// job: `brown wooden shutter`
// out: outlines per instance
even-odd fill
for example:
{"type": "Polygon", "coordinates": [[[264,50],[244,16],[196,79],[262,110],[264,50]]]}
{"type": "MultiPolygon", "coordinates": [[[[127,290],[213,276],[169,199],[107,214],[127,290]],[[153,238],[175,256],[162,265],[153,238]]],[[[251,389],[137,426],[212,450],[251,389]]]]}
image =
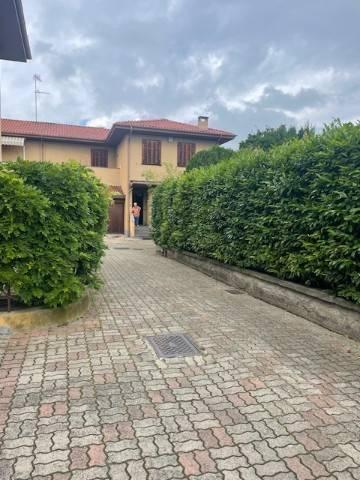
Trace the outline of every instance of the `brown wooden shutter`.
{"type": "Polygon", "coordinates": [[[142,163],[148,165],[161,165],[161,140],[155,140],[143,139],[142,144],[142,163]]]}
{"type": "Polygon", "coordinates": [[[196,146],[195,143],[178,142],[177,149],[177,165],[180,167],[186,167],[192,157],[195,153],[196,146]]]}

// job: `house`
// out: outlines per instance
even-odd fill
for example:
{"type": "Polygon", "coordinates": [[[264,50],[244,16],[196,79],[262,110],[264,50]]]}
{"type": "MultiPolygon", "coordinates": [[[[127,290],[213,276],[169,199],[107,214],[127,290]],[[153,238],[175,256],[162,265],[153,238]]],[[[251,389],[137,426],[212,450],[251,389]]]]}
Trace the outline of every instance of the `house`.
{"type": "MultiPolygon", "coordinates": [[[[31,55],[21,0],[1,0],[0,29],[0,60],[5,60],[25,62],[31,58],[31,55]]],[[[0,162],[1,158],[1,114],[0,116],[0,162]]]]}
{"type": "Polygon", "coordinates": [[[59,162],[74,160],[91,168],[102,182],[109,186],[113,196],[113,201],[110,211],[109,232],[116,233],[135,234],[130,213],[132,203],[136,202],[142,207],[140,225],[149,225],[151,220],[151,204],[152,188],[171,172],[183,172],[188,162],[194,153],[227,142],[236,136],[232,133],[208,127],[208,117],[200,116],[197,125],[182,123],[165,119],[115,122],[111,129],[92,127],[6,119],[2,120],[3,138],[3,161],[11,161],[19,157],[29,160],[59,162]]]}

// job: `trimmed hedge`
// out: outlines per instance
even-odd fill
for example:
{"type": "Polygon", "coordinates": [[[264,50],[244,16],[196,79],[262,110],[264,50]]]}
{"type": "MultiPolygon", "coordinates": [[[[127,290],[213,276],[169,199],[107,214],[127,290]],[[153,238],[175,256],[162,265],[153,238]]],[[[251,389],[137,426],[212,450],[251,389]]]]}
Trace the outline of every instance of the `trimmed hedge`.
{"type": "Polygon", "coordinates": [[[308,136],[266,151],[259,149],[243,150],[235,154],[232,159],[208,168],[193,170],[176,179],[168,179],[155,190],[153,204],[153,236],[157,244],[163,247],[189,251],[230,264],[263,272],[310,286],[327,289],[344,298],[360,303],[360,125],[336,123],[325,128],[322,134],[308,136]]]}
{"type": "Polygon", "coordinates": [[[55,164],[40,162],[19,161],[0,164],[0,288],[6,291],[10,287],[12,293],[27,305],[42,305],[50,307],[65,305],[79,298],[87,287],[94,287],[98,285],[97,272],[105,247],[103,237],[106,231],[109,199],[106,189],[89,170],[75,163],[55,164]]]}
{"type": "Polygon", "coordinates": [[[198,168],[207,167],[221,162],[221,161],[229,159],[233,154],[233,150],[229,149],[219,146],[215,146],[207,150],[203,150],[196,153],[194,155],[190,160],[185,170],[188,171],[198,168]]]}

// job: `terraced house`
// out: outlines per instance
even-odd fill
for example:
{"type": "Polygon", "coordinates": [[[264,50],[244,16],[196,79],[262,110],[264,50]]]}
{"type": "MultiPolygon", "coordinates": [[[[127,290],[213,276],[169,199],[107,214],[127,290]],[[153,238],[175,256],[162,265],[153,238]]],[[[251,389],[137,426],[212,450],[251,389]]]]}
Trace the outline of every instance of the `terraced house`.
{"type": "Polygon", "coordinates": [[[100,179],[109,186],[113,196],[113,200],[110,210],[109,232],[117,233],[133,234],[130,209],[133,202],[137,202],[141,207],[140,225],[149,225],[151,218],[151,187],[155,186],[171,171],[183,171],[191,157],[197,152],[233,139],[235,135],[229,132],[208,127],[208,118],[203,116],[198,119],[198,125],[187,124],[164,119],[117,122],[110,129],[102,128],[29,121],[2,119],[2,161],[12,161],[19,157],[34,161],[62,162],[76,159],[80,164],[90,167],[100,179]]]}

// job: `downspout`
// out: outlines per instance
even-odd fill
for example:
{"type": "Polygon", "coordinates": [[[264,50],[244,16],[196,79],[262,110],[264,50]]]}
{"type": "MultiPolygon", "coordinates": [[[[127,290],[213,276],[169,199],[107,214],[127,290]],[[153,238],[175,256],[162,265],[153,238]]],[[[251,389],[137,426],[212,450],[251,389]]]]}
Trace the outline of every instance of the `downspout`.
{"type": "Polygon", "coordinates": [[[128,142],[127,163],[127,186],[128,190],[127,194],[128,202],[128,210],[126,214],[128,218],[128,236],[131,236],[132,225],[130,211],[131,207],[130,196],[130,192],[132,192],[132,188],[130,186],[130,152],[132,135],[133,129],[132,125],[130,125],[130,132],[128,138],[128,142]]]}

